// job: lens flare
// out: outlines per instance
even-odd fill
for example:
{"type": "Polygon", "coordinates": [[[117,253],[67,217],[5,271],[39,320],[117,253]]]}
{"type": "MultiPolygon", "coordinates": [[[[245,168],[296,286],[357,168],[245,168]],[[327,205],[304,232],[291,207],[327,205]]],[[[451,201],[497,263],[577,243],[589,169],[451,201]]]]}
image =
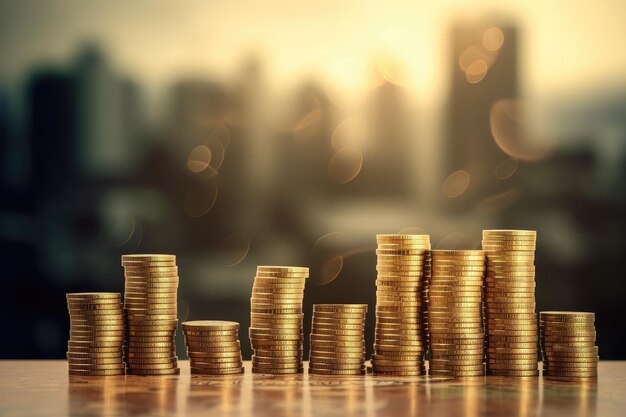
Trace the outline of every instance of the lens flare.
{"type": "Polygon", "coordinates": [[[514,175],[518,168],[519,162],[515,159],[510,158],[501,162],[496,168],[494,172],[495,177],[500,180],[507,179],[514,175]]]}
{"type": "Polygon", "coordinates": [[[444,195],[449,198],[454,198],[458,197],[464,193],[467,189],[469,185],[470,181],[470,176],[467,172],[462,170],[458,170],[449,175],[446,179],[443,185],[442,190],[444,195]]]}
{"type": "Polygon", "coordinates": [[[483,59],[479,59],[470,64],[466,71],[466,80],[472,84],[476,84],[482,81],[485,77],[488,71],[489,67],[486,61],[482,60],[483,59]]]}
{"type": "Polygon", "coordinates": [[[331,232],[320,237],[313,245],[310,256],[311,273],[310,280],[316,285],[325,285],[336,279],[341,273],[344,263],[344,254],[348,253],[352,243],[350,239],[345,233],[337,232],[331,232]]]}
{"type": "Polygon", "coordinates": [[[480,244],[479,239],[473,239],[466,234],[458,232],[454,232],[447,235],[438,242],[435,246],[436,249],[455,249],[476,248],[480,244]]]}
{"type": "Polygon", "coordinates": [[[318,123],[321,117],[321,109],[315,109],[307,114],[298,121],[293,128],[293,133],[298,133],[309,128],[318,123]]]}
{"type": "Polygon", "coordinates": [[[512,158],[527,161],[535,161],[545,158],[549,153],[551,148],[544,140],[542,144],[538,139],[530,137],[525,131],[522,121],[522,104],[517,100],[509,99],[505,99],[496,102],[492,107],[490,113],[490,126],[492,135],[494,140],[501,150],[512,158]]]}
{"type": "Polygon", "coordinates": [[[194,173],[199,173],[205,170],[210,166],[212,154],[210,148],[205,145],[199,145],[193,149],[189,155],[187,165],[189,170],[194,173]]]}
{"type": "Polygon", "coordinates": [[[409,82],[407,74],[400,60],[389,55],[380,55],[376,61],[376,66],[380,75],[385,81],[397,86],[406,86],[409,82]]]}
{"type": "Polygon", "coordinates": [[[361,170],[363,162],[363,156],[361,150],[357,148],[344,148],[337,151],[332,157],[328,165],[328,174],[331,180],[339,184],[345,184],[356,178],[361,170]]]}
{"type": "Polygon", "coordinates": [[[460,68],[463,72],[467,72],[471,65],[477,61],[483,61],[489,65],[493,62],[494,58],[493,54],[487,52],[476,46],[470,46],[461,53],[459,57],[458,64],[460,68]]]}
{"type": "Polygon", "coordinates": [[[508,190],[498,194],[493,195],[484,199],[477,203],[477,209],[484,212],[495,212],[503,209],[509,206],[519,200],[521,196],[521,191],[517,186],[508,190]]]}
{"type": "Polygon", "coordinates": [[[398,232],[400,234],[414,234],[416,235],[427,234],[424,228],[417,227],[413,226],[415,227],[408,227],[403,229],[398,232]]]}
{"type": "Polygon", "coordinates": [[[231,267],[239,264],[245,259],[250,249],[251,243],[251,238],[247,235],[243,233],[232,233],[223,240],[218,249],[218,256],[221,263],[227,267],[231,267]]]}
{"type": "Polygon", "coordinates": [[[129,219],[127,220],[120,220],[113,226],[109,232],[109,239],[115,247],[122,247],[130,241],[133,236],[135,232],[136,225],[135,220],[129,219]]]}
{"type": "Polygon", "coordinates": [[[331,137],[331,145],[334,150],[338,150],[349,147],[355,147],[360,148],[364,145],[367,129],[365,118],[359,115],[354,115],[347,118],[337,125],[331,137]]]}
{"type": "Polygon", "coordinates": [[[208,213],[213,207],[217,199],[218,193],[218,187],[212,179],[202,178],[199,180],[194,182],[187,191],[184,201],[184,210],[187,215],[195,218],[200,217],[208,213]]]}
{"type": "Polygon", "coordinates": [[[483,33],[482,42],[484,48],[489,51],[495,51],[499,50],[502,46],[504,42],[504,34],[500,28],[496,27],[490,27],[483,33]]]}

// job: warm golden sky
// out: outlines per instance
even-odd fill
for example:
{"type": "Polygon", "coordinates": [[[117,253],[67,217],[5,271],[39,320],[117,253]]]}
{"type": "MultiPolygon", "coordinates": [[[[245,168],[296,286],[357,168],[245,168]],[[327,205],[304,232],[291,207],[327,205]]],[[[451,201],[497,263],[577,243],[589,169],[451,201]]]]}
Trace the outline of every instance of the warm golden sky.
{"type": "Polygon", "coordinates": [[[46,59],[63,63],[73,52],[78,42],[87,36],[99,40],[109,49],[116,67],[139,79],[148,86],[158,86],[183,73],[206,72],[225,77],[239,68],[242,58],[250,51],[258,51],[264,60],[268,78],[286,88],[311,74],[327,84],[348,93],[360,91],[366,85],[374,56],[382,53],[391,54],[402,62],[407,74],[406,83],[423,97],[434,97],[444,91],[448,77],[448,28],[455,18],[470,18],[491,15],[502,16],[519,24],[521,31],[521,61],[523,91],[531,96],[571,90],[589,90],[598,85],[623,84],[626,79],[626,0],[502,0],[468,1],[464,0],[362,1],[320,0],[309,2],[278,0],[250,1],[159,1],[152,0],[113,1],[6,1],[0,0],[0,81],[12,81],[33,62],[46,59]]]}

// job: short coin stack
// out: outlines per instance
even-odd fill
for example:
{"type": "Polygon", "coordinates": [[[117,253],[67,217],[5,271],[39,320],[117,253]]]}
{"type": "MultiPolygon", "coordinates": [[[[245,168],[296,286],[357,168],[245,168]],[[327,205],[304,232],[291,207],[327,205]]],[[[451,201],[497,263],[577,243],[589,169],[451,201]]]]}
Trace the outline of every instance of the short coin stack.
{"type": "Polygon", "coordinates": [[[596,345],[595,314],[590,312],[567,312],[548,311],[540,313],[540,325],[541,345],[543,360],[543,376],[550,379],[574,381],[593,380],[597,378],[598,349],[596,345]]]}
{"type": "Polygon", "coordinates": [[[238,338],[239,323],[228,321],[203,321],[182,322],[182,327],[188,354],[190,360],[191,374],[225,375],[230,374],[239,374],[243,372],[243,366],[240,345],[238,338]]]}
{"type": "Polygon", "coordinates": [[[124,314],[126,323],[125,358],[128,374],[139,375],[170,375],[179,373],[176,354],[175,337],[178,324],[177,313],[177,290],[179,281],[175,255],[161,254],[147,254],[145,255],[123,255],[122,259],[125,275],[124,314]]]}
{"type": "Polygon", "coordinates": [[[428,235],[399,235],[377,235],[377,292],[375,341],[372,363],[374,373],[379,375],[416,376],[425,374],[424,355],[427,347],[425,323],[426,312],[424,298],[425,287],[430,271],[430,240],[428,235]]]}
{"type": "Polygon", "coordinates": [[[471,250],[432,250],[432,264],[431,283],[429,294],[429,316],[430,352],[429,371],[431,375],[459,377],[479,376],[484,375],[484,332],[482,296],[485,267],[485,255],[483,251],[471,250]]]}
{"type": "Polygon", "coordinates": [[[124,326],[120,293],[68,293],[66,296],[70,319],[70,336],[67,355],[70,375],[98,376],[111,375],[124,375],[124,368],[123,356],[124,326]]]}
{"type": "Polygon", "coordinates": [[[314,304],[310,340],[309,373],[321,375],[365,375],[365,349],[364,332],[367,309],[367,304],[314,304]]]}
{"type": "Polygon", "coordinates": [[[523,230],[484,230],[482,244],[487,260],[487,267],[485,291],[485,307],[487,334],[487,371],[489,375],[512,376],[538,376],[538,354],[537,347],[538,339],[535,297],[535,262],[536,232],[523,230]]]}
{"type": "Polygon", "coordinates": [[[302,306],[305,282],[309,274],[309,269],[305,267],[279,266],[258,266],[253,287],[251,301],[251,325],[249,331],[249,335],[253,351],[252,362],[252,373],[282,374],[303,373],[302,355],[303,343],[303,310],[302,306]]]}

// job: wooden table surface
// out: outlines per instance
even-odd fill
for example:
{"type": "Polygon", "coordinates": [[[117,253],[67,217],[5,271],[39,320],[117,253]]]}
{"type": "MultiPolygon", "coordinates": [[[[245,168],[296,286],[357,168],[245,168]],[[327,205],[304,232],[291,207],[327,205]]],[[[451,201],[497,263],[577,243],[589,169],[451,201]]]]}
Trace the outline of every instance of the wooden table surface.
{"type": "Polygon", "coordinates": [[[256,415],[273,417],[288,416],[420,416],[431,415],[472,417],[477,416],[626,416],[626,362],[601,362],[597,383],[568,383],[547,381],[541,378],[521,379],[490,377],[460,381],[426,378],[355,377],[335,378],[304,375],[284,376],[265,376],[250,373],[248,362],[245,375],[221,377],[190,376],[188,361],[181,361],[181,375],[173,377],[68,377],[66,361],[0,361],[0,416],[86,417],[91,416],[241,416],[256,415]]]}

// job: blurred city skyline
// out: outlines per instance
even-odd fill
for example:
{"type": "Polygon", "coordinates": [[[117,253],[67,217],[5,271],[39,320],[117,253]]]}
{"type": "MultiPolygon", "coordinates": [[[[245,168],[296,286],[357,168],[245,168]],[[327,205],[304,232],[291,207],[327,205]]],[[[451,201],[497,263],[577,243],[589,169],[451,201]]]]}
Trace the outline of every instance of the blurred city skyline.
{"type": "MultiPolygon", "coordinates": [[[[181,268],[180,319],[223,318],[238,320],[247,328],[251,282],[256,264],[298,264],[312,267],[304,304],[309,312],[314,302],[374,302],[375,233],[430,233],[434,249],[479,248],[482,228],[538,229],[537,308],[596,310],[601,357],[624,358],[625,332],[612,332],[625,308],[620,299],[626,284],[618,273],[624,267],[626,148],[626,61],[616,41],[626,29],[618,21],[623,4],[609,1],[606,7],[516,2],[492,9],[492,1],[475,8],[463,0],[399,8],[387,6],[336,7],[326,2],[294,8],[282,2],[233,6],[192,2],[184,7],[161,3],[104,4],[65,2],[2,4],[0,83],[0,196],[0,250],[11,262],[0,299],[0,325],[22,336],[22,344],[3,346],[0,355],[58,357],[62,352],[67,322],[63,294],[70,291],[121,290],[120,253],[175,252],[181,268]],[[572,22],[583,18],[594,23],[576,30],[572,22]],[[545,60],[546,49],[558,57],[545,60]]],[[[244,355],[250,351],[244,332],[240,333],[244,355]]]]}
{"type": "Polygon", "coordinates": [[[202,75],[225,80],[231,79],[247,56],[255,53],[264,64],[266,80],[275,91],[289,91],[305,80],[313,78],[330,90],[343,106],[361,98],[376,82],[377,71],[389,69],[397,82],[431,104],[447,92],[447,61],[445,51],[450,41],[449,30],[459,20],[470,22],[484,18],[517,25],[523,40],[520,50],[521,94],[542,104],[552,93],[573,96],[592,88],[609,88],[617,84],[625,87],[626,55],[619,47],[626,35],[623,19],[626,14],[626,3],[619,0],[604,0],[595,8],[585,1],[481,1],[458,0],[403,2],[335,2],[326,0],[309,3],[295,3],[284,0],[264,2],[217,2],[189,1],[182,7],[174,2],[141,0],[130,3],[106,3],[63,0],[52,2],[28,1],[0,1],[0,49],[3,59],[0,69],[0,81],[11,84],[19,80],[26,70],[39,62],[63,63],[70,59],[80,41],[92,40],[106,47],[113,59],[113,65],[123,73],[141,82],[151,94],[159,94],[172,79],[202,75]]]}

